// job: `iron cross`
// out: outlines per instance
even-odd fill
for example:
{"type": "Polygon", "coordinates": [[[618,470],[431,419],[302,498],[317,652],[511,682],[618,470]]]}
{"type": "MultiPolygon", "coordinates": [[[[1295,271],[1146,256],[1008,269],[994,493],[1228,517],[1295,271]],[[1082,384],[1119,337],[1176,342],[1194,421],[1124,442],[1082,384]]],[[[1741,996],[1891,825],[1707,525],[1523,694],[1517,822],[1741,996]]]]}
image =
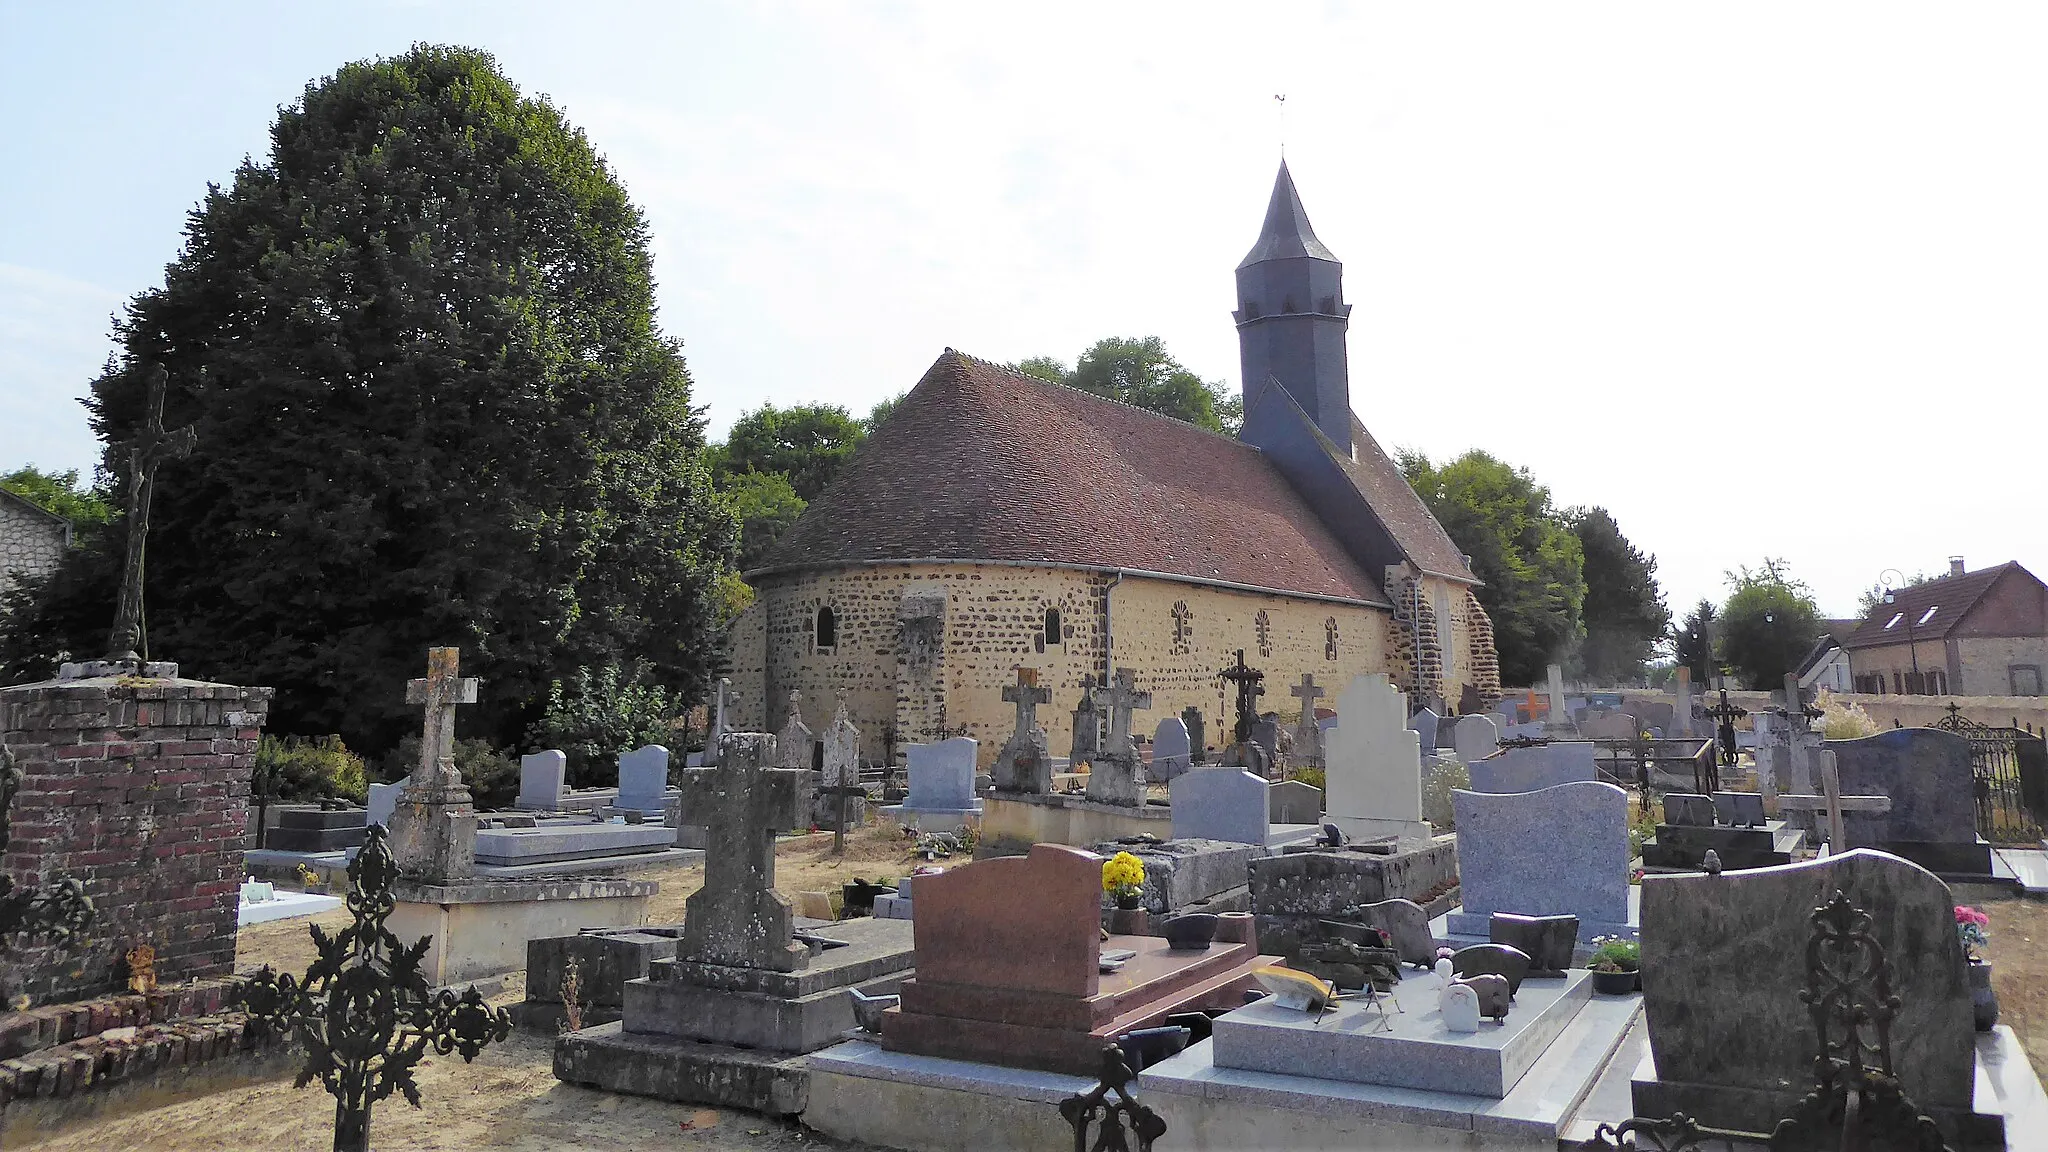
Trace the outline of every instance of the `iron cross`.
{"type": "Polygon", "coordinates": [[[143,597],[144,552],[156,468],[164,460],[188,455],[196,442],[196,429],[192,424],[168,433],[162,425],[168,373],[159,365],[150,370],[143,426],[131,444],[129,458],[126,555],[117,614],[108,640],[108,660],[120,662],[139,662],[143,597]]]}
{"type": "Polygon", "coordinates": [[[1222,673],[1220,677],[1236,685],[1236,710],[1235,739],[1241,745],[1249,740],[1256,713],[1256,700],[1264,695],[1263,672],[1246,666],[1244,649],[1236,651],[1236,665],[1222,673]]]}
{"type": "Polygon", "coordinates": [[[443,647],[428,650],[428,677],[408,681],[406,702],[424,707],[421,753],[422,780],[432,779],[438,764],[453,757],[456,705],[476,703],[479,680],[459,676],[459,648],[443,647]]]}

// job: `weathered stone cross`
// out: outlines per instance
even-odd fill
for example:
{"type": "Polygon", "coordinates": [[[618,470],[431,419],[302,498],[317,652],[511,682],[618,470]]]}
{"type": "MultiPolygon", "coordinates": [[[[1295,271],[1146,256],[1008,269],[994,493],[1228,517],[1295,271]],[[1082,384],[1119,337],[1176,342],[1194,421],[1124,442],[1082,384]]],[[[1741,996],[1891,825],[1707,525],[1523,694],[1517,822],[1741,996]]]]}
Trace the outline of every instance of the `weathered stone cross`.
{"type": "Polygon", "coordinates": [[[1315,702],[1327,693],[1315,684],[1312,673],[1302,673],[1301,682],[1290,689],[1290,694],[1302,701],[1302,713],[1305,722],[1314,719],[1315,702]]]}
{"type": "Polygon", "coordinates": [[[456,705],[476,704],[479,680],[459,676],[459,648],[430,648],[428,655],[428,674],[426,678],[410,680],[407,686],[407,703],[423,706],[424,716],[419,765],[426,770],[423,778],[431,778],[443,760],[453,761],[456,705]]]}
{"type": "Polygon", "coordinates": [[[1844,821],[1845,812],[1885,813],[1892,809],[1891,799],[1883,796],[1843,796],[1841,792],[1835,753],[1819,752],[1822,795],[1785,794],[1778,798],[1780,810],[1788,809],[1823,811],[1827,814],[1829,829],[1829,853],[1835,855],[1848,850],[1844,821]]]}
{"type": "Polygon", "coordinates": [[[1000,698],[1016,705],[1015,731],[1028,734],[1037,725],[1035,714],[1037,705],[1051,702],[1052,694],[1050,689],[1037,686],[1037,669],[1019,666],[1016,670],[1017,679],[1015,685],[1003,687],[1000,698]]]}
{"type": "Polygon", "coordinates": [[[1135,687],[1135,670],[1128,668],[1116,668],[1112,683],[1099,691],[1109,706],[1110,724],[1108,744],[1110,756],[1136,757],[1131,732],[1133,708],[1150,709],[1152,705],[1152,693],[1137,691],[1135,687]]]}
{"type": "Polygon", "coordinates": [[[126,556],[116,618],[110,631],[107,660],[126,662],[139,662],[140,625],[142,612],[144,555],[155,472],[162,460],[189,455],[196,441],[195,427],[191,425],[166,433],[162,420],[168,373],[159,365],[150,371],[143,428],[137,433],[130,448],[126,524],[126,556]]]}
{"type": "Polygon", "coordinates": [[[680,958],[689,962],[790,972],[806,966],[809,949],[794,940],[791,902],[774,889],[774,840],[776,832],[809,825],[810,771],[768,767],[776,754],[775,737],[764,733],[727,733],[715,767],[685,769],[677,798],[681,825],[708,828],[704,887],[687,899],[680,958]]]}

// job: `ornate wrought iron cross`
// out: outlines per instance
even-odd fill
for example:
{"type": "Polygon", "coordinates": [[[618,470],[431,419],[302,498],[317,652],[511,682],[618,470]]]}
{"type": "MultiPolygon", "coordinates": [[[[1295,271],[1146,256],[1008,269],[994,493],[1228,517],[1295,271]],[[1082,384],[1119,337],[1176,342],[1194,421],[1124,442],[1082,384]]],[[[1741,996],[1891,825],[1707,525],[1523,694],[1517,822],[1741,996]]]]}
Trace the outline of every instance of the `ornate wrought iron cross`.
{"type": "MultiPolygon", "coordinates": [[[[0,873],[0,956],[10,955],[17,947],[39,944],[66,945],[92,923],[96,912],[80,881],[62,876],[44,887],[16,887],[12,879],[0,873]]],[[[11,749],[0,743],[0,855],[4,855],[10,835],[10,808],[24,778],[11,749]]]]}
{"type": "Polygon", "coordinates": [[[1724,687],[1720,692],[1720,701],[1718,705],[1705,709],[1707,715],[1717,720],[1722,762],[1733,766],[1737,761],[1737,748],[1734,721],[1749,714],[1747,710],[1734,705],[1729,700],[1727,691],[1724,687]]]}
{"type": "Polygon", "coordinates": [[[126,527],[126,556],[117,613],[109,636],[107,660],[132,663],[142,660],[137,650],[141,637],[143,593],[144,552],[156,469],[163,460],[189,455],[197,440],[193,424],[168,433],[162,426],[167,374],[160,365],[151,369],[143,425],[130,446],[126,527]]]}
{"type": "Polygon", "coordinates": [[[1257,699],[1264,695],[1263,671],[1246,666],[1244,650],[1236,650],[1236,664],[1220,674],[1222,678],[1236,686],[1236,702],[1235,740],[1239,745],[1248,742],[1257,716],[1257,699]]]}
{"type": "Polygon", "coordinates": [[[405,946],[384,925],[395,904],[390,888],[399,876],[382,827],[372,824],[364,845],[346,870],[351,884],[346,904],[355,920],[338,936],[330,937],[317,925],[308,926],[319,954],[302,979],[264,968],[244,986],[242,997],[252,1022],[292,1039],[308,1053],[295,1085],[301,1088],[317,1077],[335,1098],[334,1152],[367,1152],[372,1105],[398,1091],[417,1109],[421,1102],[413,1070],[429,1049],[442,1056],[454,1052],[470,1063],[488,1043],[505,1041],[513,1026],[507,1010],[489,1007],[474,985],[459,996],[451,990],[431,991],[421,966],[432,937],[405,946]]]}
{"type": "Polygon", "coordinates": [[[1133,1096],[1131,1085],[1136,1078],[1117,1046],[1104,1048],[1099,1083],[1087,1093],[1070,1096],[1059,1103],[1060,1112],[1074,1133],[1074,1152],[1148,1152],[1167,1127],[1163,1119],[1133,1096]],[[1109,1099],[1111,1092],[1117,1097],[1114,1103],[1109,1099]]]}

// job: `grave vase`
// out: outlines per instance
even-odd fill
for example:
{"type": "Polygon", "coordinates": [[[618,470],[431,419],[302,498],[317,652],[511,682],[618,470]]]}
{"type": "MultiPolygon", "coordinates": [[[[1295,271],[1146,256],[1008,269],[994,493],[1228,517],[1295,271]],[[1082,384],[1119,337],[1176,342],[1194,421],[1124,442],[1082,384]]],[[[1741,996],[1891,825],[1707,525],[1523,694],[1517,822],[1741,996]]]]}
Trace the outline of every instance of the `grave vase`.
{"type": "Polygon", "coordinates": [[[1969,982],[1975,1029],[1979,1032],[1990,1032],[1995,1026],[1999,1016],[1999,1005],[1991,983],[1992,965],[1988,962],[1972,959],[1968,966],[1969,982]]]}
{"type": "Polygon", "coordinates": [[[1594,991],[1604,995],[1624,995],[1634,992],[1637,987],[1638,972],[1613,971],[1615,972],[1595,970],[1591,972],[1591,982],[1594,991]]]}
{"type": "Polygon", "coordinates": [[[1109,919],[1109,930],[1112,935],[1147,935],[1149,930],[1149,912],[1142,908],[1118,908],[1111,909],[1109,919]]]}

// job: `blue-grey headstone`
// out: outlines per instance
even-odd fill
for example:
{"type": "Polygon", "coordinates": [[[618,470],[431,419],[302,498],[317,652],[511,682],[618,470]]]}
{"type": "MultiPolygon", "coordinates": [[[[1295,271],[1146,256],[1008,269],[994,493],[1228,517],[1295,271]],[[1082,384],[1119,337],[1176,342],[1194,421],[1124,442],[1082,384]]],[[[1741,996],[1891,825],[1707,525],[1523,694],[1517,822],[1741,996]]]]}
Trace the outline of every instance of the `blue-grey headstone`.
{"type": "Polygon", "coordinates": [[[1694,794],[1670,793],[1663,798],[1664,822],[1673,826],[1712,827],[1716,822],[1715,802],[1712,797],[1694,794]]]}
{"type": "Polygon", "coordinates": [[[1716,814],[1721,823],[1734,827],[1762,827],[1766,821],[1761,795],[1755,793],[1737,792],[1715,792],[1712,798],[1716,814]]]}
{"type": "Polygon", "coordinates": [[[551,811],[559,809],[565,779],[566,755],[560,750],[543,750],[522,757],[520,767],[520,789],[514,806],[521,809],[551,811]]]}
{"type": "Polygon", "coordinates": [[[1253,723],[1251,730],[1251,740],[1261,748],[1265,755],[1265,762],[1270,765],[1278,756],[1279,744],[1279,727],[1276,721],[1270,718],[1261,718],[1253,723]]]}
{"type": "Polygon", "coordinates": [[[1149,781],[1168,782],[1189,769],[1192,762],[1192,750],[1191,735],[1184,721],[1179,716],[1170,716],[1160,722],[1155,730],[1152,745],[1152,758],[1146,774],[1149,781]]]}
{"type": "Polygon", "coordinates": [[[1409,729],[1418,733],[1420,748],[1426,752],[1437,747],[1440,717],[1430,709],[1424,708],[1411,715],[1407,725],[1409,729]]]}
{"type": "Polygon", "coordinates": [[[367,810],[367,823],[387,826],[399,799],[410,782],[410,776],[393,783],[372,783],[368,785],[367,810]]]}
{"type": "Polygon", "coordinates": [[[660,745],[648,745],[623,754],[619,757],[619,793],[615,806],[622,809],[661,810],[665,806],[670,750],[660,745]]]}
{"type": "Polygon", "coordinates": [[[1472,790],[1489,794],[1536,791],[1566,783],[1596,781],[1597,774],[1594,745],[1582,741],[1503,749],[1495,755],[1468,763],[1472,790]]]}
{"type": "Polygon", "coordinates": [[[1451,745],[1459,760],[1467,764],[1494,754],[1499,751],[1498,730],[1492,718],[1482,715],[1466,715],[1455,719],[1451,737],[1451,745]]]}
{"type": "Polygon", "coordinates": [[[1534,792],[1495,794],[1458,790],[1451,795],[1456,822],[1463,915],[1481,923],[1495,911],[1537,916],[1568,914],[1578,916],[1584,935],[1610,934],[1627,926],[1629,881],[1628,796],[1621,788],[1602,782],[1572,782],[1534,792]]]}
{"type": "Polygon", "coordinates": [[[1270,784],[1268,794],[1268,815],[1271,823],[1303,825],[1320,823],[1323,812],[1323,790],[1298,780],[1283,780],[1270,784]]]}
{"type": "Polygon", "coordinates": [[[1835,754],[1842,795],[1880,795],[1891,798],[1891,810],[1884,813],[1845,812],[1844,829],[1850,847],[1881,847],[1889,841],[1973,844],[1977,838],[1974,781],[1969,740],[1955,733],[1929,728],[1902,728],[1859,739],[1825,742],[1825,749],[1835,754]]]}
{"type": "Polygon", "coordinates": [[[1268,781],[1238,767],[1196,768],[1180,775],[1169,786],[1174,839],[1204,839],[1264,845],[1268,834],[1268,781]]]}
{"type": "Polygon", "coordinates": [[[931,744],[911,744],[905,750],[909,788],[904,804],[906,808],[921,810],[969,810],[978,806],[974,785],[978,741],[967,737],[957,737],[931,744]]]}

